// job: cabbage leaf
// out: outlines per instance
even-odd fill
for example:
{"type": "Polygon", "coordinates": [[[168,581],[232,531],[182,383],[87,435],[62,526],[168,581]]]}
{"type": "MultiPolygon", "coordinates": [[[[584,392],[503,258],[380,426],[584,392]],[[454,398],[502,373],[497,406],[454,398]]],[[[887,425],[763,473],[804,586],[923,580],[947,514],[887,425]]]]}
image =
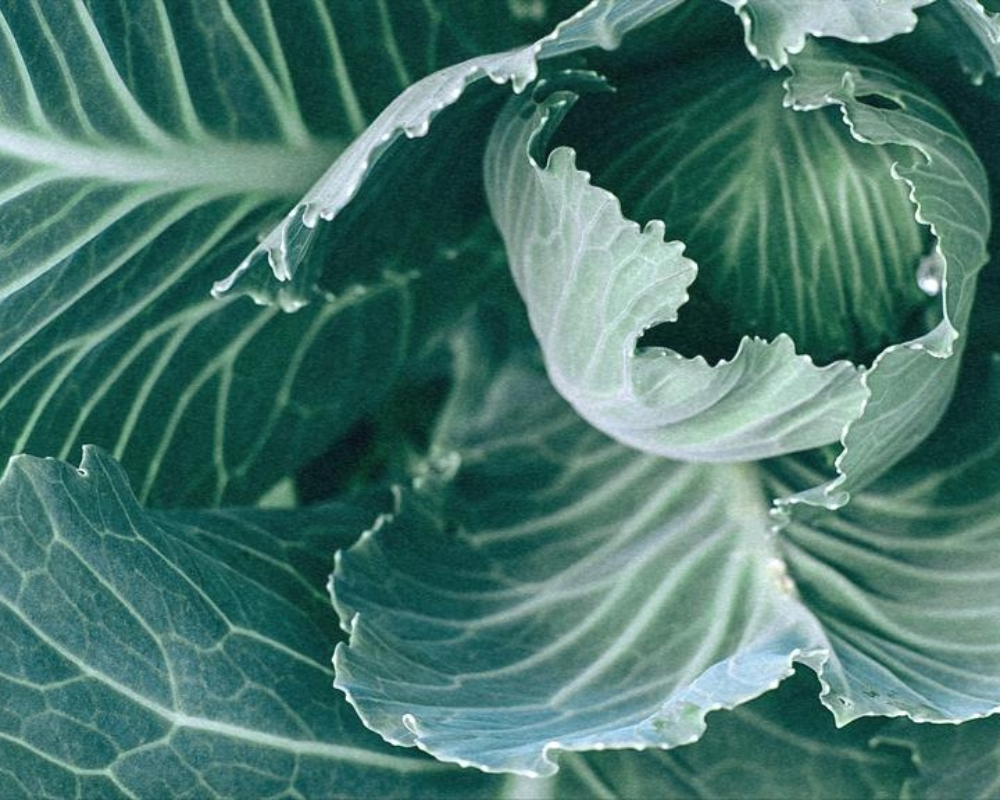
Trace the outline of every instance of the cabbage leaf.
{"type": "Polygon", "coordinates": [[[362,506],[339,504],[289,511],[146,512],[139,507],[119,466],[105,454],[89,448],[79,469],[62,462],[25,457],[12,460],[0,483],[4,512],[0,525],[0,690],[5,698],[0,718],[0,793],[5,797],[161,797],[331,796],[357,796],[357,791],[388,796],[486,797],[488,787],[472,773],[460,773],[406,751],[389,751],[330,689],[332,674],[328,657],[337,629],[324,615],[323,580],[332,547],[349,542],[372,515],[362,506]]]}

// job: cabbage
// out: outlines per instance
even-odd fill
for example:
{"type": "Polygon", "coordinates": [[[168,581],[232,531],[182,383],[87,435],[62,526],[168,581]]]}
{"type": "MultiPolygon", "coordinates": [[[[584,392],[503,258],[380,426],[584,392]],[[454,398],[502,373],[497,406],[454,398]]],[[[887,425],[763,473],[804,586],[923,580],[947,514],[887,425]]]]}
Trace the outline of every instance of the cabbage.
{"type": "Polygon", "coordinates": [[[1000,115],[1000,19],[975,0],[611,0],[200,2],[16,2],[0,11],[0,439],[8,465],[0,480],[0,797],[994,797],[1000,778],[1000,601],[999,284],[992,261],[1000,115]]]}

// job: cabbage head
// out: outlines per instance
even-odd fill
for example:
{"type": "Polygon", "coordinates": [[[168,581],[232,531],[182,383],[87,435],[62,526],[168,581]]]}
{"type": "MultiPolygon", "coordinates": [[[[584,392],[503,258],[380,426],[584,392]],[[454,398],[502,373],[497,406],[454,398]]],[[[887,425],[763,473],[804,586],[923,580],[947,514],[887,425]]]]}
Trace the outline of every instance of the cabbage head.
{"type": "Polygon", "coordinates": [[[1000,789],[1000,281],[995,262],[1000,166],[1000,13],[977,0],[70,0],[20,0],[0,9],[0,443],[6,464],[0,495],[0,797],[801,798],[996,798],[1000,789]]]}

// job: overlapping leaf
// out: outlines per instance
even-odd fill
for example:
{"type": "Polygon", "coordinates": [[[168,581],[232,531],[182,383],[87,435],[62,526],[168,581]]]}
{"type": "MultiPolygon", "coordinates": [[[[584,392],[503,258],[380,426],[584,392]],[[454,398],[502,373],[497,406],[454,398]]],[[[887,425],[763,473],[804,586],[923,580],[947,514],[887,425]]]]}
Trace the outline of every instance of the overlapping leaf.
{"type": "MultiPolygon", "coordinates": [[[[886,346],[921,331],[922,314],[939,302],[922,291],[915,276],[929,252],[931,236],[915,219],[907,185],[892,178],[891,170],[900,153],[855,142],[835,108],[792,114],[783,108],[785,77],[759,67],[742,47],[735,18],[697,6],[694,21],[715,22],[709,34],[693,35],[695,52],[680,59],[629,69],[603,63],[615,91],[581,100],[558,129],[554,143],[572,147],[595,185],[614,191],[625,216],[634,220],[663,220],[670,236],[685,243],[685,254],[699,264],[697,277],[675,323],[656,326],[643,340],[713,361],[731,358],[744,335],[772,339],[784,332],[819,365],[842,359],[866,365],[886,346]]],[[[655,29],[667,34],[671,17],[655,29]]]]}
{"type": "Polygon", "coordinates": [[[362,506],[332,505],[297,511],[144,512],[136,503],[118,466],[100,452],[88,451],[80,471],[61,463],[28,458],[14,460],[0,486],[6,512],[0,526],[0,611],[4,616],[0,683],[5,699],[0,716],[0,791],[6,797],[288,796],[293,797],[525,797],[525,792],[623,797],[675,787],[679,796],[718,797],[735,781],[745,788],[752,779],[774,796],[794,796],[805,785],[880,798],[897,782],[903,765],[890,751],[870,751],[871,728],[834,736],[829,721],[804,706],[816,696],[812,684],[801,682],[729,716],[712,715],[705,740],[671,755],[655,753],[565,757],[559,778],[540,785],[509,784],[391,749],[362,728],[332,687],[328,653],[335,634],[322,591],[331,547],[347,544],[371,516],[362,506]],[[747,748],[783,767],[752,776],[726,765],[747,748]],[[789,763],[787,747],[800,748],[802,756],[789,763]]]}
{"type": "Polygon", "coordinates": [[[837,438],[846,424],[860,413],[866,394],[858,371],[846,361],[817,368],[808,356],[796,354],[792,341],[782,334],[772,342],[745,338],[733,360],[712,366],[703,358],[686,358],[664,348],[635,349],[640,335],[653,324],[674,320],[697,270],[693,262],[683,256],[680,242],[664,243],[664,223],[652,220],[644,229],[622,217],[616,197],[594,185],[575,167],[573,150],[560,147],[545,158],[546,139],[574,96],[544,86],[537,98],[511,102],[498,124],[487,155],[487,185],[495,218],[503,233],[513,274],[526,304],[553,384],[584,418],[612,437],[643,450],[673,457],[723,461],[759,458],[822,444],[837,438]]]}
{"type": "Polygon", "coordinates": [[[897,723],[886,729],[879,739],[886,742],[911,749],[918,774],[907,781],[901,796],[907,800],[992,800],[1000,791],[1000,719],[971,721],[959,727],[897,723]]]}
{"type": "Polygon", "coordinates": [[[963,345],[975,291],[975,275],[985,261],[990,225],[986,179],[980,163],[952,120],[910,83],[877,66],[858,66],[832,49],[813,45],[795,59],[789,102],[804,110],[834,104],[842,106],[853,135],[864,142],[906,148],[891,173],[910,187],[916,215],[935,234],[943,320],[923,337],[887,348],[867,374],[839,361],[819,370],[781,334],[770,343],[746,337],[733,359],[711,366],[702,358],[685,358],[670,349],[636,347],[640,335],[653,324],[674,321],[695,276],[695,265],[681,255],[681,245],[663,243],[663,224],[652,220],[644,230],[621,216],[615,196],[593,186],[575,166],[573,151],[560,146],[546,156],[546,140],[574,97],[555,83],[538,90],[536,100],[513,101],[495,130],[487,157],[487,185],[495,218],[504,236],[513,272],[526,303],[553,383],[586,419],[614,438],[645,450],[674,457],[720,460],[760,458],[848,438],[839,470],[848,477],[798,499],[834,505],[897,462],[935,426],[951,395],[963,345]],[[873,95],[892,98],[892,109],[868,102],[873,95]]]}
{"type": "MultiPolygon", "coordinates": [[[[448,120],[434,126],[483,130],[483,119],[492,119],[467,102],[452,110],[471,86],[482,92],[484,79],[500,84],[509,83],[517,93],[537,77],[539,60],[557,57],[593,47],[616,48],[625,34],[670,11],[684,0],[595,0],[555,27],[549,34],[530,45],[508,51],[479,56],[432,73],[400,94],[345,151],[291,212],[262,241],[229,276],[217,283],[214,290],[219,295],[234,291],[251,295],[259,302],[277,302],[293,309],[314,299],[318,270],[303,261],[316,235],[319,220],[334,220],[367,182],[374,167],[395,149],[400,139],[425,137],[438,114],[451,109],[448,120]]],[[[453,180],[467,180],[460,169],[451,171],[453,180]]],[[[418,155],[409,151],[406,159],[409,164],[420,160],[418,155]]],[[[453,192],[454,183],[440,185],[453,192]]],[[[437,146],[436,155],[448,150],[437,146]]],[[[440,189],[429,192],[438,198],[440,189]]],[[[393,216],[381,209],[387,220],[393,216]]]]}
{"type": "MultiPolygon", "coordinates": [[[[710,714],[705,736],[695,744],[669,751],[564,754],[560,759],[560,773],[549,781],[551,798],[599,798],[603,800],[631,800],[649,797],[668,797],[672,800],[736,800],[740,798],[765,798],[772,800],[832,799],[843,800],[899,800],[904,781],[914,774],[910,746],[872,746],[885,729],[882,721],[865,721],[838,731],[829,715],[817,704],[815,681],[803,669],[774,692],[730,712],[710,714]]],[[[973,797],[957,791],[950,797],[973,797]]]]}
{"type": "Polygon", "coordinates": [[[879,42],[912,30],[919,22],[914,10],[935,0],[852,0],[848,2],[827,2],[823,0],[807,0],[793,4],[784,3],[779,0],[724,0],[738,12],[745,29],[747,46],[752,54],[766,60],[776,69],[787,64],[789,55],[801,52],[809,37],[834,37],[860,43],[879,42]]]}
{"type": "MultiPolygon", "coordinates": [[[[996,413],[998,394],[995,380],[982,365],[966,375],[955,405],[938,431],[912,456],[837,512],[797,507],[780,535],[791,574],[804,601],[821,621],[831,643],[832,657],[822,673],[830,693],[826,700],[842,722],[866,715],[907,715],[916,720],[958,721],[994,713],[1000,706],[1000,611],[995,589],[1000,571],[1000,497],[996,478],[1000,464],[1000,429],[996,413]]],[[[815,478],[797,464],[774,491],[782,492],[815,478]]]]}
{"type": "MultiPolygon", "coordinates": [[[[798,660],[822,673],[825,703],[842,724],[869,715],[953,722],[994,713],[1000,690],[1000,615],[991,588],[997,580],[997,438],[993,407],[973,392],[966,393],[927,446],[838,510],[802,506],[773,530],[765,501],[816,481],[815,472],[793,458],[758,467],[675,463],[638,453],[604,439],[561,404],[535,369],[516,359],[491,372],[491,356],[465,342],[460,349],[459,387],[439,430],[432,456],[415,474],[414,487],[400,490],[397,510],[341,557],[332,585],[338,610],[351,638],[336,651],[337,680],[367,724],[395,743],[416,745],[446,760],[530,775],[550,773],[558,751],[682,745],[701,735],[707,711],[737,706],[776,684],[798,660]]],[[[964,387],[982,383],[973,371],[964,387]]]]}
{"type": "Polygon", "coordinates": [[[793,61],[793,78],[788,82],[789,102],[802,109],[839,104],[854,136],[864,142],[908,148],[909,157],[894,164],[893,175],[910,186],[918,221],[928,225],[935,237],[939,260],[933,280],[941,298],[941,321],[922,337],[886,348],[863,379],[871,394],[862,416],[848,428],[843,439],[844,450],[837,464],[839,477],[818,491],[805,493],[800,499],[830,505],[842,504],[851,493],[882,475],[923,440],[935,426],[949,403],[960,368],[975,296],[977,274],[987,260],[986,246],[992,232],[988,181],[980,161],[955,122],[916,87],[877,64],[855,64],[832,48],[813,45],[793,61]]]}
{"type": "Polygon", "coordinates": [[[79,470],[60,462],[23,457],[13,460],[0,483],[0,641],[0,793],[6,798],[244,796],[329,797],[475,797],[489,785],[472,773],[460,773],[407,752],[393,752],[362,726],[332,688],[329,652],[336,634],[322,590],[333,547],[348,543],[371,517],[363,507],[332,505],[297,511],[144,512],[137,504],[119,467],[106,455],[89,449],[79,470]]]}
{"type": "MultiPolygon", "coordinates": [[[[23,2],[0,10],[0,210],[0,455],[26,451],[73,458],[84,441],[109,448],[132,469],[142,495],[159,504],[251,500],[273,482],[315,455],[381,396],[418,340],[449,316],[448,296],[460,307],[490,271],[479,231],[457,219],[448,237],[389,254],[376,246],[379,236],[350,228],[350,267],[331,277],[321,301],[292,320],[245,302],[210,302],[211,283],[227,273],[407,82],[476,52],[475,25],[485,23],[482,47],[510,46],[525,35],[505,10],[477,19],[479,4],[336,3],[242,4],[156,1],[146,3],[23,2]],[[427,314],[424,288],[434,264],[451,292],[436,292],[434,312],[427,314]]],[[[458,159],[449,167],[477,176],[458,159]]]]}
{"type": "Polygon", "coordinates": [[[940,25],[945,46],[953,50],[975,83],[982,84],[986,75],[1000,75],[1000,16],[985,9],[982,3],[975,0],[942,0],[932,5],[930,18],[940,25]]]}
{"type": "Polygon", "coordinates": [[[547,384],[540,372],[514,359],[482,383],[490,359],[462,339],[460,387],[436,437],[435,453],[413,489],[403,490],[395,513],[341,557],[332,585],[336,604],[351,639],[336,655],[337,682],[368,724],[392,742],[419,746],[446,760],[532,775],[554,772],[551,755],[561,750],[681,745],[699,737],[709,710],[733,707],[767,690],[790,673],[793,659],[820,665],[823,637],[786,583],[770,536],[766,501],[752,472],[740,467],[672,463],[613,443],[579,419],[547,384]]]}

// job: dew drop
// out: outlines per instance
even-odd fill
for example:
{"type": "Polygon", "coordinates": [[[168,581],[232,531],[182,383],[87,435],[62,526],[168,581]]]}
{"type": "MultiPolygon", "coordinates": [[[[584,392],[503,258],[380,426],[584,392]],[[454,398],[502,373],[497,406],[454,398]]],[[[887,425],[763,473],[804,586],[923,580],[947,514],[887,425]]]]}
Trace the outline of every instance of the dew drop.
{"type": "Polygon", "coordinates": [[[944,275],[945,261],[936,248],[934,251],[920,260],[916,274],[917,284],[924,293],[932,297],[937,296],[941,291],[944,275]]]}

